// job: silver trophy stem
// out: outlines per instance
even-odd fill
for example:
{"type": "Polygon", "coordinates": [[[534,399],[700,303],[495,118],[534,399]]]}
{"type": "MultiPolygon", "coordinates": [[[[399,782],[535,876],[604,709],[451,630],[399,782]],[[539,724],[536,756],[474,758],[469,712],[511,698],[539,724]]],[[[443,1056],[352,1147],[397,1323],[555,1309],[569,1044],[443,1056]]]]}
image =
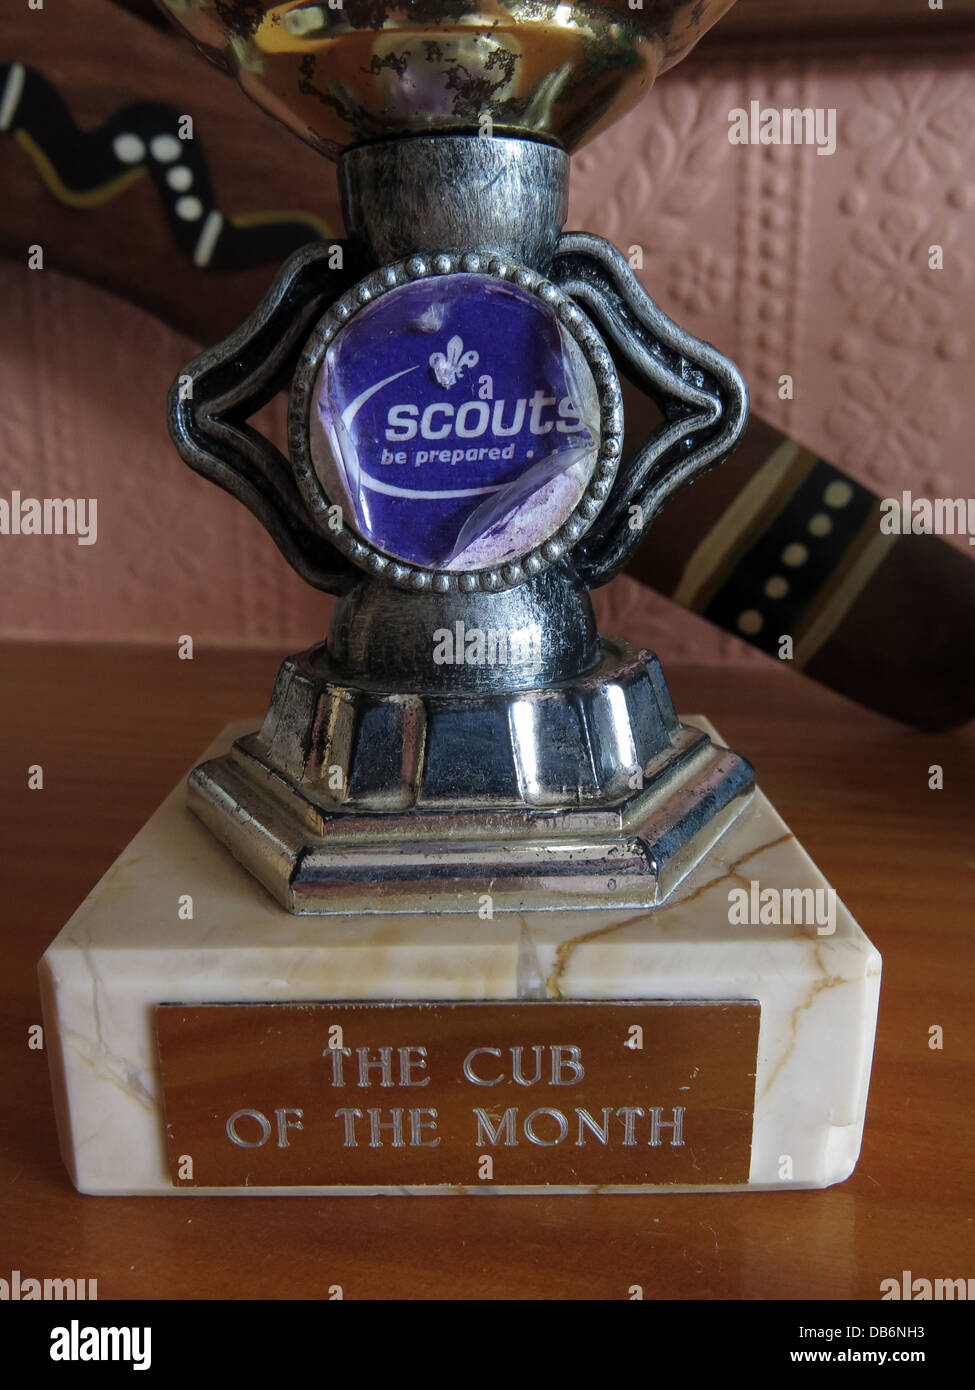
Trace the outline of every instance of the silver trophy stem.
{"type": "Polygon", "coordinates": [[[374,264],[384,265],[423,252],[494,252],[538,270],[549,269],[567,213],[569,156],[557,147],[527,139],[471,136],[400,138],[354,148],[343,155],[338,168],[343,211],[350,236],[374,264]]]}
{"type": "Polygon", "coordinates": [[[569,568],[555,567],[513,589],[496,593],[403,593],[376,579],[366,578],[338,605],[329,641],[331,656],[345,677],[355,682],[423,693],[526,689],[570,679],[594,667],[600,657],[600,643],[589,594],[569,568]],[[434,633],[449,632],[456,638],[459,624],[463,632],[484,631],[505,636],[504,661],[484,664],[456,664],[439,661],[434,633]]]}
{"type": "MultiPolygon", "coordinates": [[[[498,254],[544,273],[555,255],[567,211],[569,159],[564,150],[534,140],[472,136],[399,138],[355,148],[341,156],[339,176],[344,214],[351,241],[367,260],[382,265],[417,254],[498,254]]],[[[500,593],[404,593],[366,575],[341,602],[328,646],[334,661],[349,680],[418,692],[528,689],[575,677],[597,664],[601,653],[588,591],[566,566],[500,593]],[[466,630],[544,634],[523,660],[516,649],[503,664],[470,666],[435,663],[432,632],[457,629],[459,623],[466,630]]]]}

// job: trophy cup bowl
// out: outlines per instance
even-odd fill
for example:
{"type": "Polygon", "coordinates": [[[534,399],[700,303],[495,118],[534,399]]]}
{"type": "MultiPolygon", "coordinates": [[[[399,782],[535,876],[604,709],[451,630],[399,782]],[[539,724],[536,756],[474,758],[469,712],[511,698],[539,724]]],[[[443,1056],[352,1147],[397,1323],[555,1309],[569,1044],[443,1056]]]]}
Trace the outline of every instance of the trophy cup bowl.
{"type": "Polygon", "coordinates": [[[355,144],[398,136],[482,132],[489,119],[496,134],[554,142],[571,152],[637,103],[660,74],[681,60],[707,29],[729,9],[734,0],[647,0],[636,9],[626,0],[605,0],[601,3],[538,3],[534,0],[417,0],[393,6],[366,0],[344,0],[340,6],[296,0],[279,3],[216,3],[212,0],[158,0],[173,21],[185,30],[211,59],[230,70],[253,100],[316,148],[333,158],[355,144]]]}

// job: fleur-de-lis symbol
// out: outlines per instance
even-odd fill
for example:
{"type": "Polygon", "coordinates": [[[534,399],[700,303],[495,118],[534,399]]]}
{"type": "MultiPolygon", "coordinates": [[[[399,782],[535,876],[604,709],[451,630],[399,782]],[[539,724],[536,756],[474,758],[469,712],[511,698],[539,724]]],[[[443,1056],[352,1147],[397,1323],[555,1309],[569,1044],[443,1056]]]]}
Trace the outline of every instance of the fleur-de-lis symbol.
{"type": "Polygon", "coordinates": [[[438,352],[433,353],[428,361],[439,385],[445,388],[450,388],[461,378],[465,367],[474,367],[480,358],[475,350],[464,351],[462,339],[458,336],[454,336],[448,341],[446,354],[438,352]]]}

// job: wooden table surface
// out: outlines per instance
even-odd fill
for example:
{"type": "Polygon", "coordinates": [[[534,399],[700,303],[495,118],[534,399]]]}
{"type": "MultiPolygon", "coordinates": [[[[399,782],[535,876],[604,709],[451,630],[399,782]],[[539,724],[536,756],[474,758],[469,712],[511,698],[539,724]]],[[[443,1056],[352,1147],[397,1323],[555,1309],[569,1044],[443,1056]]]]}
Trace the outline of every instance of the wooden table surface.
{"type": "Polygon", "coordinates": [[[875,1063],[862,1157],[851,1180],[825,1192],[574,1198],[92,1198],[75,1193],[59,1159],[44,1053],[27,1048],[28,1027],[39,1020],[35,962],[74,909],[215,732],[231,718],[263,713],[278,662],[275,653],[198,650],[192,662],[178,660],[174,648],[6,645],[0,649],[0,756],[3,943],[0,1123],[0,1276],[97,1277],[100,1298],[321,1298],[337,1283],[347,1298],[626,1298],[630,1285],[642,1284],[645,1297],[766,1299],[879,1298],[881,1280],[909,1270],[928,1279],[975,1275],[972,994],[975,977],[975,740],[971,730],[944,736],[919,735],[863,711],[773,664],[749,671],[667,669],[679,708],[709,714],[725,738],[755,763],[762,785],[884,956],[884,975],[875,1063]],[[27,766],[43,765],[44,790],[27,790],[27,766]],[[944,790],[929,790],[929,766],[944,769],[944,790]],[[943,1048],[928,1046],[933,1026],[943,1029],[943,1048]]]}

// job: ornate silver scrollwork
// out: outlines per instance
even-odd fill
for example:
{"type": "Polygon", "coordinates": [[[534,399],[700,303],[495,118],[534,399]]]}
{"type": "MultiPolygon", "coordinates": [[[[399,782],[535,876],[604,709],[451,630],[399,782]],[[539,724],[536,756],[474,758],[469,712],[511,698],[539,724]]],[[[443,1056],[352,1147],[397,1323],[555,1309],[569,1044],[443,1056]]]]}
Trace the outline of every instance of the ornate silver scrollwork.
{"type": "MultiPolygon", "coordinates": [[[[720,463],[738,444],[748,414],[747,388],[737,368],[714,348],[684,331],[653,303],[618,250],[600,237],[575,232],[561,237],[549,279],[582,308],[601,332],[625,375],[656,402],[664,417],[661,427],[622,465],[602,513],[571,553],[571,562],[588,588],[606,584],[626,566],[662,509],[675,494],[720,463]]],[[[301,249],[285,264],[263,302],[236,332],[192,361],[173,385],[169,403],[170,430],[183,461],[242,501],[261,521],[296,572],[312,586],[333,593],[346,592],[353,582],[354,567],[314,522],[287,458],[245,421],[292,380],[310,329],[353,282],[353,274],[333,269],[334,246],[318,243],[301,249]]]]}
{"type": "Polygon", "coordinates": [[[353,583],[354,567],[312,525],[289,462],[269,440],[245,422],[290,382],[311,327],[357,276],[331,267],[338,244],[317,242],[300,249],[284,264],[264,300],[238,330],[191,361],[172,385],[168,403],[169,430],[180,456],[189,466],[243,502],[260,521],[299,576],[315,588],[334,593],[345,592],[353,583]]]}
{"type": "Polygon", "coordinates": [[[619,251],[612,244],[592,234],[574,233],[562,236],[549,277],[584,309],[605,337],[624,375],[655,401],[664,417],[663,423],[620,469],[615,486],[601,515],[573,553],[573,562],[588,588],[608,583],[625,567],[661,510],[674,495],[722,462],[738,444],[748,417],[748,390],[736,366],[709,344],[693,337],[668,318],[652,301],[619,251]]]}

